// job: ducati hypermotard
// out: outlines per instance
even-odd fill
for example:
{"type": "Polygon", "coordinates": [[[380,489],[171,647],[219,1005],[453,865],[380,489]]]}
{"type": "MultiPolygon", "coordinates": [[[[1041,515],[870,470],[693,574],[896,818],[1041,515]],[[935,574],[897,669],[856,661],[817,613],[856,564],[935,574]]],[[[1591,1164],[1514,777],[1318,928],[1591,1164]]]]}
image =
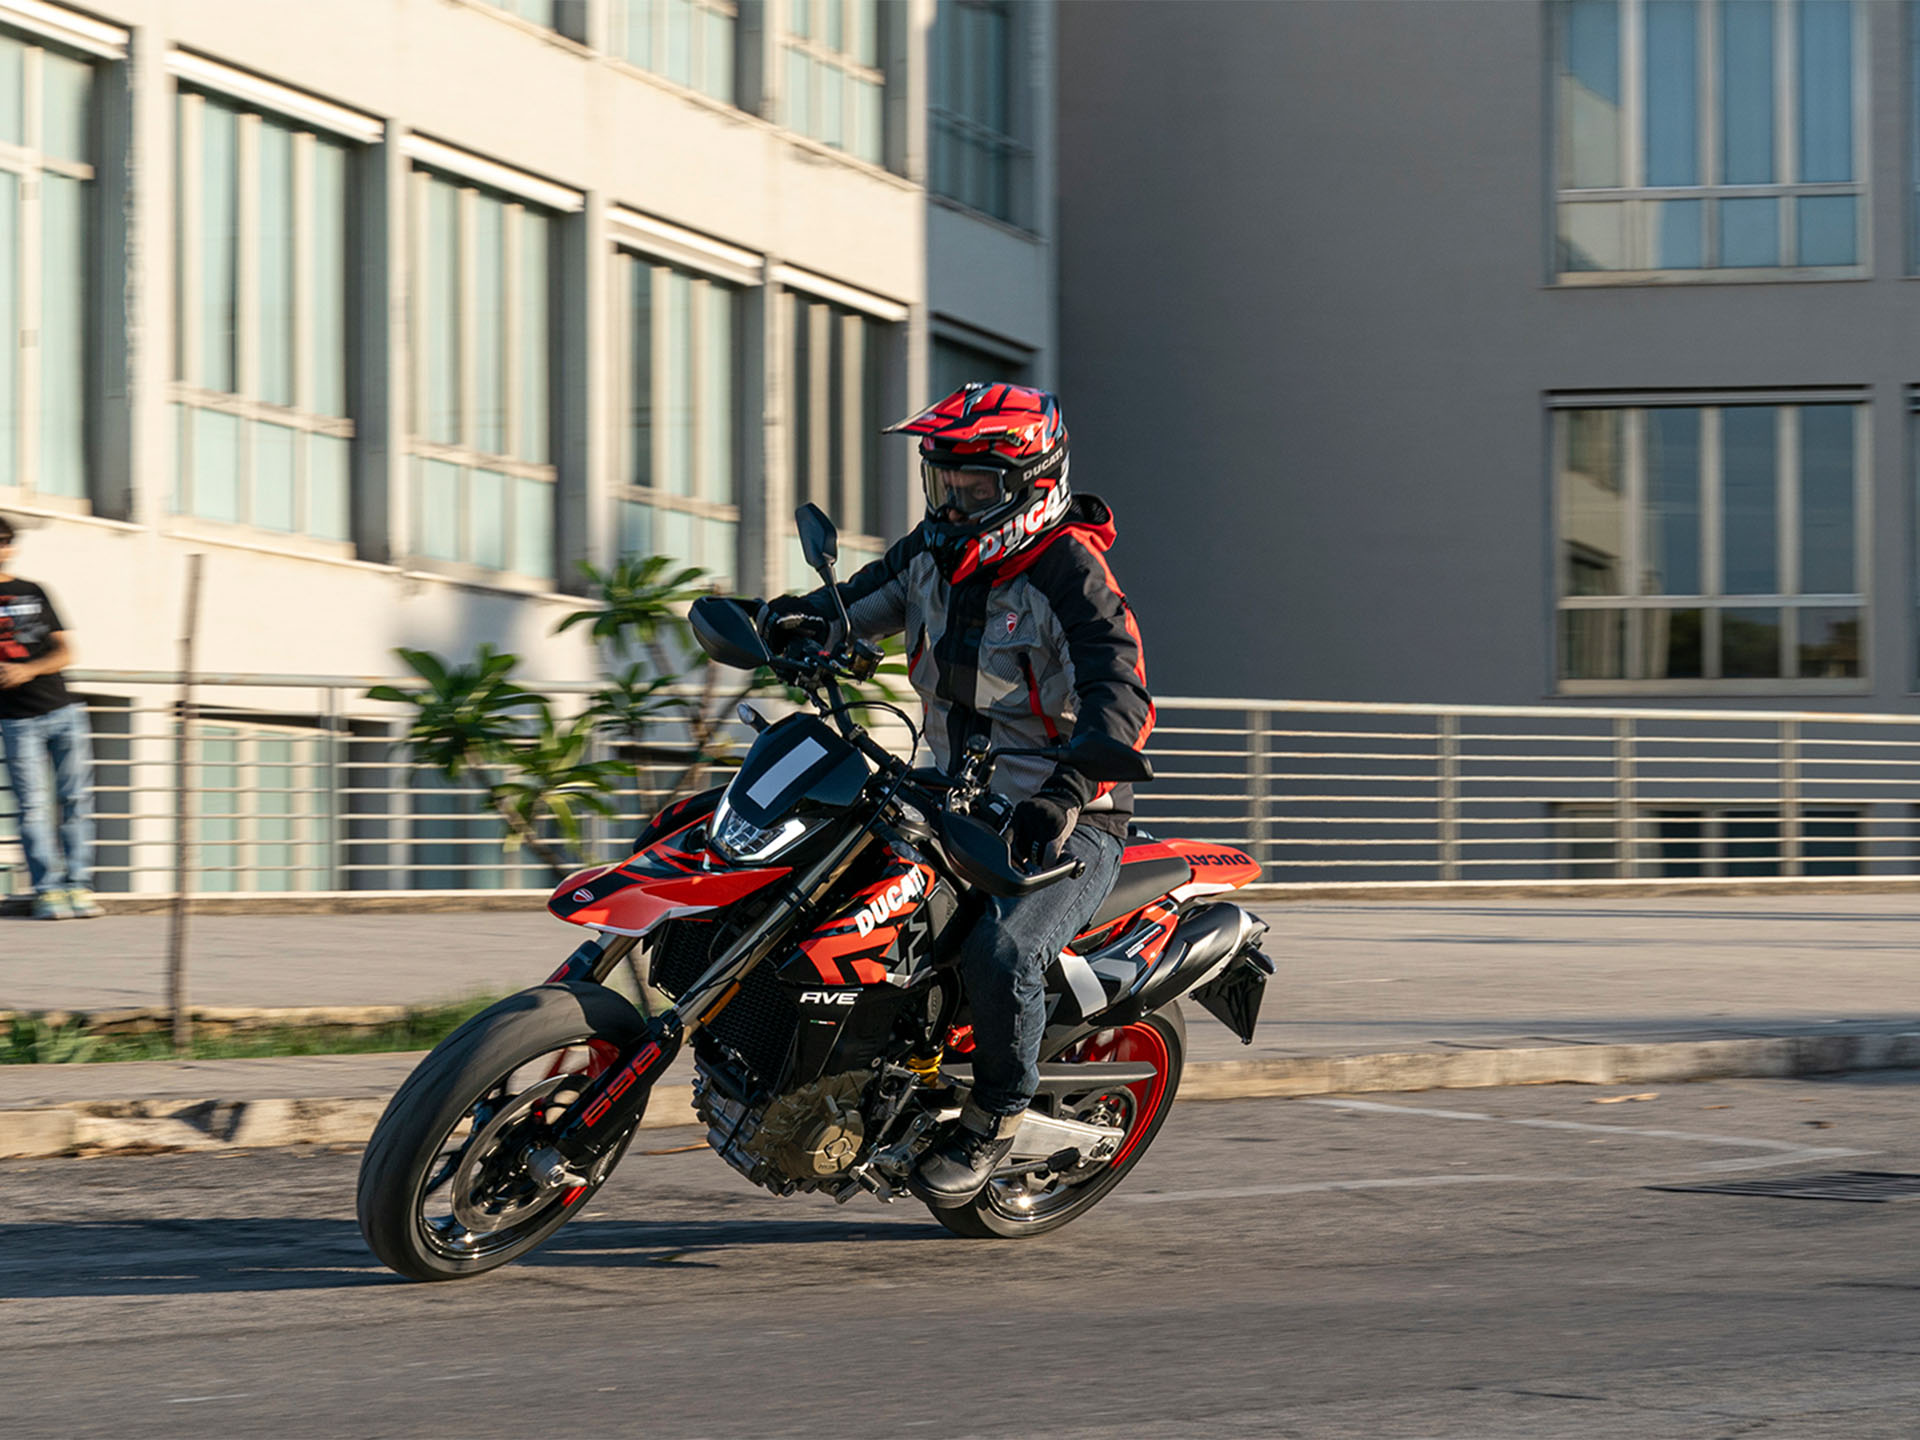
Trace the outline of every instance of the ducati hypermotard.
{"type": "MultiPolygon", "coordinates": [[[[439,1044],[393,1097],[365,1152],[358,1188],[358,1218],[373,1252],[398,1273],[428,1281],[480,1274],[530,1252],[585,1206],[628,1149],[655,1083],[690,1045],[694,1104],[712,1150],[747,1178],[781,1196],[805,1191],[896,1200],[917,1158],[970,1088],[971,1012],[955,959],[988,897],[1025,894],[1072,874],[1078,861],[1022,874],[997,829],[1011,809],[989,786],[1001,753],[1052,754],[1103,782],[1150,779],[1146,761],[1121,743],[1090,735],[1035,753],[969,749],[949,773],[913,768],[871,740],[849,711],[840,682],[870,679],[880,652],[865,641],[793,642],[771,654],[746,603],[711,596],[695,603],[690,619],[703,650],[725,665],[765,666],[816,704],[770,725],[743,705],[742,718],[760,733],[729,784],[674,804],[646,826],[628,860],[573,875],[550,898],[552,913],[595,932],[542,984],[496,1003],[439,1044]],[[630,955],[672,1006],[648,1016],[606,982],[630,955]]],[[[1111,896],[1046,973],[1048,1014],[1037,1095],[1020,1121],[1013,1151],[974,1202],[933,1213],[951,1232],[974,1237],[1032,1236],[1071,1222],[1111,1191],[1152,1144],[1178,1088],[1187,1044],[1177,998],[1186,992],[1249,1041],[1271,965],[1257,947],[1266,927],[1240,906],[1211,898],[1254,880],[1257,865],[1234,847],[1151,837],[1134,832],[1111,896]]],[[[809,560],[830,580],[835,541],[824,515],[803,506],[800,529],[809,560]]]]}

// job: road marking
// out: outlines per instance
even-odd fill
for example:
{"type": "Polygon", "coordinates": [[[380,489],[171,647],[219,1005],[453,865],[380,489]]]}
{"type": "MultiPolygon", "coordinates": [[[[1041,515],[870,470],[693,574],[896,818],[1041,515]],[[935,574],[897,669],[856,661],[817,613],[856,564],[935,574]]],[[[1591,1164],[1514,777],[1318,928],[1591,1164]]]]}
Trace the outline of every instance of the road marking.
{"type": "Polygon", "coordinates": [[[1201,1200],[1276,1197],[1311,1193],[1494,1184],[1626,1182],[1638,1184],[1704,1173],[1720,1173],[1787,1166],[1871,1154],[1876,1152],[1842,1147],[1814,1147],[1767,1139],[1523,1117],[1506,1117],[1483,1113],[1352,1100],[1303,1097],[1303,1103],[1338,1109],[1595,1133],[1607,1136],[1631,1136],[1763,1150],[1768,1154],[1695,1164],[1681,1171],[1664,1171],[1641,1174],[1447,1174],[1310,1182],[1163,1192],[1124,1192],[1116,1198],[1133,1203],[1171,1203],[1201,1200]]]}
{"type": "Polygon", "coordinates": [[[165,1403],[176,1404],[193,1404],[214,1401],[250,1398],[250,1391],[241,1393],[186,1397],[177,1397],[168,1399],[165,1403]]]}

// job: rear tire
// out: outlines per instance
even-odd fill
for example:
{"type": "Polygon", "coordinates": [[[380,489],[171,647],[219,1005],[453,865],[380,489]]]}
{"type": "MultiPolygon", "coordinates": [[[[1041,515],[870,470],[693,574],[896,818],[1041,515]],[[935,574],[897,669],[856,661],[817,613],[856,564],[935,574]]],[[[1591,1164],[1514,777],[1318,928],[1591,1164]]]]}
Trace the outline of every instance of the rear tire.
{"type": "Polygon", "coordinates": [[[1075,1046],[1062,1058],[1083,1061],[1151,1061],[1159,1072],[1157,1078],[1089,1099],[1077,1111],[1126,1109],[1125,1135],[1116,1159],[1079,1182],[1061,1176],[1037,1189],[1007,1181],[992,1181],[970,1204],[950,1209],[929,1207],[935,1219],[953,1233],[970,1239],[1029,1238],[1057,1229],[1084,1215],[1117,1187],[1149,1147],[1169,1112],[1184,1068],[1187,1032],[1177,1003],[1134,1024],[1099,1033],[1075,1046]]]}
{"type": "Polygon", "coordinates": [[[514,1165],[516,1129],[537,1111],[549,1124],[579,1086],[647,1032],[646,1022],[626,999],[596,984],[545,985],[506,998],[463,1025],[431,1052],[393,1097],[368,1143],[359,1174],[357,1206],[361,1230],[374,1254],[397,1273],[427,1282],[482,1274],[530,1252],[575,1214],[609,1176],[624,1152],[632,1131],[589,1173],[587,1185],[544,1195],[514,1165]],[[461,1217],[493,1216],[502,1222],[495,1229],[469,1226],[461,1217]],[[432,1213],[450,1205],[450,1215],[432,1213]]]}

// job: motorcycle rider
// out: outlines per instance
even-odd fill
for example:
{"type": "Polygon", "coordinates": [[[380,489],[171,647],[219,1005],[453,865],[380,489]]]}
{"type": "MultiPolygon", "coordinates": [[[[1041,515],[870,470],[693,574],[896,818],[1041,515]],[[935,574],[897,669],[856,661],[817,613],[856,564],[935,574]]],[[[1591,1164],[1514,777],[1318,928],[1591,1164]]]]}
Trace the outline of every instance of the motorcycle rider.
{"type": "MultiPolygon", "coordinates": [[[[1137,624],[1105,557],[1116,531],[1106,503],[1070,491],[1068,433],[1055,395],[1019,385],[973,382],[893,428],[917,436],[928,514],[916,529],[838,586],[854,632],[865,638],[906,634],[911,682],[924,702],[927,735],[939,766],[950,769],[972,739],[1015,748],[1049,745],[1091,727],[1138,749],[1154,725],[1137,624]]],[[[997,763],[992,785],[1016,803],[1006,832],[1014,861],[1036,868],[1070,855],[1084,863],[1082,872],[1022,898],[994,898],[963,947],[959,962],[973,1003],[974,1087],[958,1121],[924,1153],[911,1179],[913,1193],[938,1206],[970,1203],[1011,1149],[1017,1124],[1037,1088],[1046,967],[1090,920],[1115,882],[1132,805],[1130,786],[1095,783],[1069,766],[1034,757],[1010,757],[997,763]]],[[[763,619],[774,630],[820,630],[838,614],[823,590],[769,601],[763,619]]]]}

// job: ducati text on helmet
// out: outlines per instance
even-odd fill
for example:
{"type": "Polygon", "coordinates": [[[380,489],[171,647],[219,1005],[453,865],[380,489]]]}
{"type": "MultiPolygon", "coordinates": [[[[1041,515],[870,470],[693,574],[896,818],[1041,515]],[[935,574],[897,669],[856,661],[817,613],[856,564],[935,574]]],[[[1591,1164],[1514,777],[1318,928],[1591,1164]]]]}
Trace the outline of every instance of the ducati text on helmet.
{"type": "Polygon", "coordinates": [[[1058,399],[1049,392],[1001,383],[972,382],[889,430],[917,435],[928,514],[928,535],[943,572],[955,580],[1000,563],[1026,547],[1065,517],[1068,506],[1068,436],[1058,399]]]}

